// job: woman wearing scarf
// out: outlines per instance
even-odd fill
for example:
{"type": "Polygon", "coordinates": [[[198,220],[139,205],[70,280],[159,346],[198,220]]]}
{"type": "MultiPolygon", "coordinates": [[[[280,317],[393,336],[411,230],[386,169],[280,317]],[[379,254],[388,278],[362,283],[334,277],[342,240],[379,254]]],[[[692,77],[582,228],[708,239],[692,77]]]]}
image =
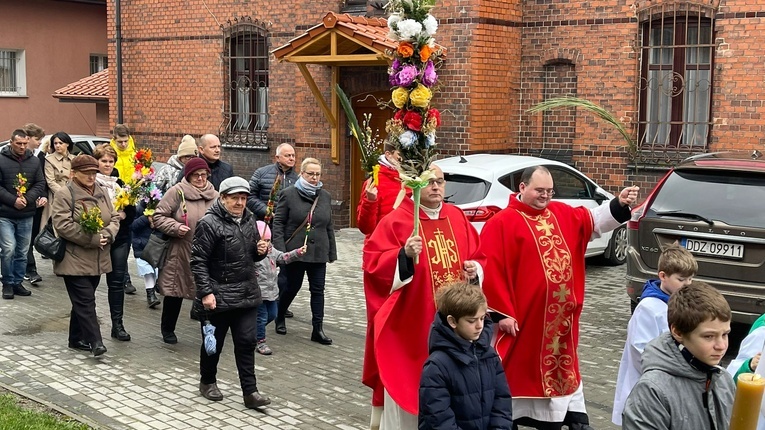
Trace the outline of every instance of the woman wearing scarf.
{"type": "Polygon", "coordinates": [[[278,197],[273,223],[272,242],[275,249],[286,252],[308,245],[301,261],[297,261],[284,265],[279,275],[279,284],[285,286],[280,294],[276,322],[276,334],[286,334],[285,313],[300,289],[305,275],[308,276],[313,329],[310,340],[326,345],[332,344],[332,340],[326,336],[323,330],[325,278],[327,262],[332,263],[337,259],[336,247],[332,217],[330,193],[322,188],[321,175],[322,168],[318,159],[308,157],[302,162],[300,177],[293,187],[288,187],[281,191],[278,197]]]}
{"type": "Polygon", "coordinates": [[[219,195],[208,180],[212,172],[203,158],[193,158],[187,162],[184,168],[184,178],[178,183],[169,188],[160,201],[153,216],[154,227],[161,232],[171,237],[164,266],[160,268],[157,285],[160,294],[164,296],[161,319],[161,331],[164,343],[175,344],[178,340],[174,332],[184,299],[193,300],[197,294],[190,266],[192,241],[197,223],[219,195]]]}
{"type": "Polygon", "coordinates": [[[104,354],[107,350],[103,344],[96,313],[95,291],[100,281],[101,274],[111,272],[110,248],[119,230],[119,214],[115,210],[106,190],[95,182],[99,163],[91,156],[82,154],[71,160],[72,179],[69,185],[60,190],[53,201],[52,210],[53,226],[58,235],[66,240],[66,253],[61,262],[54,262],[54,274],[63,277],[72,305],[69,333],[69,348],[89,350],[96,356],[104,354]],[[94,208],[99,208],[103,227],[96,233],[88,233],[80,223],[81,214],[94,208]]]}
{"type": "MultiPolygon", "coordinates": [[[[128,257],[132,240],[130,227],[135,217],[136,209],[134,205],[128,205],[118,211],[120,222],[119,230],[111,247],[110,254],[112,267],[112,271],[107,273],[108,299],[112,324],[111,337],[121,341],[130,341],[131,337],[126,331],[123,324],[125,283],[128,267],[128,257]]],[[[110,145],[102,144],[95,147],[94,156],[98,162],[97,183],[106,190],[110,201],[114,204],[116,196],[125,184],[121,179],[112,175],[115,164],[118,158],[116,153],[110,145]]]]}

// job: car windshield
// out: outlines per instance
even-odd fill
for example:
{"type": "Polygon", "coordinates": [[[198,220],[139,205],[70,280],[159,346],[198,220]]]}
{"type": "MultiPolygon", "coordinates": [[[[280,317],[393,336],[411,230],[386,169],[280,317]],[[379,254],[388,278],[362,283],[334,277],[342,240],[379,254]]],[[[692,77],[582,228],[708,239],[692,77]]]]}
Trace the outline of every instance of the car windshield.
{"type": "Polygon", "coordinates": [[[667,212],[675,212],[698,215],[713,221],[721,221],[729,225],[765,228],[765,219],[762,215],[763,208],[759,207],[765,200],[765,175],[748,172],[724,171],[706,171],[702,172],[674,171],[668,178],[658,193],[649,210],[652,214],[661,213],[670,216],[667,212]]]}
{"type": "Polygon", "coordinates": [[[479,178],[463,175],[445,173],[446,186],[445,191],[445,201],[454,204],[461,204],[477,202],[483,199],[487,196],[491,184],[479,178]]]}

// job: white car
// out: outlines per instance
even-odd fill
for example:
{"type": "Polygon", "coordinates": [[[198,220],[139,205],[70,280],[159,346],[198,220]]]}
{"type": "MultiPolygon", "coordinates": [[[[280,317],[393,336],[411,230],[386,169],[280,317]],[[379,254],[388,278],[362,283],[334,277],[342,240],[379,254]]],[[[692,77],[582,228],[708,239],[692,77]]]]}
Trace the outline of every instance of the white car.
{"type": "MultiPolygon", "coordinates": [[[[74,143],[74,147],[71,154],[77,155],[81,153],[85,153],[92,156],[94,150],[97,145],[105,143],[110,143],[110,138],[102,137],[91,135],[70,135],[74,143]]],[[[9,140],[0,142],[0,148],[8,144],[9,140]]],[[[47,135],[45,136],[49,137],[52,135],[47,135]]]]}
{"type": "MultiPolygon", "coordinates": [[[[480,232],[485,222],[508,205],[511,193],[518,191],[522,172],[528,167],[542,165],[549,169],[553,177],[555,193],[553,199],[575,206],[585,206],[591,208],[607,204],[614,196],[603,189],[593,181],[571,166],[554,160],[528,156],[487,154],[475,154],[445,158],[434,162],[444,171],[446,182],[445,201],[454,204],[462,210],[473,225],[480,232]]],[[[586,257],[602,256],[604,261],[614,265],[622,264],[626,261],[627,238],[624,225],[589,242],[586,257]]]]}

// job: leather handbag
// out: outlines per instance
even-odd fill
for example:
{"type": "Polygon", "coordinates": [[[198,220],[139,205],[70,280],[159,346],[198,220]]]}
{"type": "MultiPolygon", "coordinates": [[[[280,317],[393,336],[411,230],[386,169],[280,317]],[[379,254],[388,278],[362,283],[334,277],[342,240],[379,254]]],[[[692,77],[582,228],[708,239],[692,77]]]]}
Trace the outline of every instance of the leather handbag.
{"type": "MultiPolygon", "coordinates": [[[[33,243],[35,248],[40,254],[57,262],[63,261],[66,251],[66,240],[56,235],[52,223],[52,217],[35,238],[33,243]]],[[[74,204],[74,192],[70,184],[68,185],[72,198],[70,209],[72,218],[73,216],[74,204]]]]}
{"type": "Polygon", "coordinates": [[[160,269],[164,266],[170,242],[170,238],[169,236],[158,231],[154,231],[150,236],[147,244],[141,254],[141,259],[145,260],[150,266],[156,269],[160,269]]]}
{"type": "Polygon", "coordinates": [[[66,252],[66,240],[60,237],[56,236],[51,222],[49,221],[34,240],[34,248],[42,255],[49,258],[54,261],[59,262],[63,260],[66,252]]]}

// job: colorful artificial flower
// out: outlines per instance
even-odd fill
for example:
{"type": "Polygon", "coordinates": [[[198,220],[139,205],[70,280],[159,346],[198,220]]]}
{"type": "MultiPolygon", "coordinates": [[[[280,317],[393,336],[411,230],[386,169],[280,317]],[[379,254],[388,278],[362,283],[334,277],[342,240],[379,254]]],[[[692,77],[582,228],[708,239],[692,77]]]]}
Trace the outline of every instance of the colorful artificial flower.
{"type": "Polygon", "coordinates": [[[435,70],[435,66],[432,61],[427,61],[427,62],[423,70],[422,76],[421,80],[422,84],[428,87],[431,87],[436,84],[438,78],[435,70]]]}
{"type": "Polygon", "coordinates": [[[419,74],[416,66],[412,65],[405,65],[397,74],[397,81],[399,86],[409,87],[415,80],[419,74]]]}
{"type": "Polygon", "coordinates": [[[437,109],[433,108],[432,108],[428,110],[427,114],[428,122],[433,121],[435,121],[435,126],[437,127],[441,125],[441,118],[440,113],[437,109]]]}
{"type": "Polygon", "coordinates": [[[420,49],[419,56],[420,54],[420,60],[424,63],[428,61],[430,57],[433,53],[433,49],[428,45],[423,45],[420,49]]]}
{"type": "Polygon", "coordinates": [[[429,104],[432,97],[432,92],[425,86],[419,83],[416,88],[409,93],[409,100],[412,105],[419,108],[427,108],[429,104]]]}
{"type": "Polygon", "coordinates": [[[401,40],[408,41],[415,39],[423,30],[423,25],[415,20],[413,19],[404,19],[396,23],[396,28],[398,35],[401,40]]]}
{"type": "Polygon", "coordinates": [[[414,52],[414,48],[412,44],[408,42],[401,42],[398,47],[397,49],[397,53],[403,58],[408,58],[412,56],[414,52]]]}
{"type": "Polygon", "coordinates": [[[399,136],[399,142],[402,148],[408,149],[414,146],[418,139],[417,134],[410,130],[407,130],[399,136]]]}
{"type": "Polygon", "coordinates": [[[423,124],[422,116],[419,112],[413,111],[407,111],[403,118],[403,122],[404,126],[411,130],[420,132],[423,124]]]}
{"type": "Polygon", "coordinates": [[[23,199],[27,191],[27,187],[28,181],[23,173],[18,173],[15,178],[14,184],[14,188],[16,191],[16,196],[23,199]]]}
{"type": "Polygon", "coordinates": [[[409,100],[409,92],[406,88],[398,87],[392,91],[392,102],[398,109],[402,109],[406,105],[409,100]]]}

